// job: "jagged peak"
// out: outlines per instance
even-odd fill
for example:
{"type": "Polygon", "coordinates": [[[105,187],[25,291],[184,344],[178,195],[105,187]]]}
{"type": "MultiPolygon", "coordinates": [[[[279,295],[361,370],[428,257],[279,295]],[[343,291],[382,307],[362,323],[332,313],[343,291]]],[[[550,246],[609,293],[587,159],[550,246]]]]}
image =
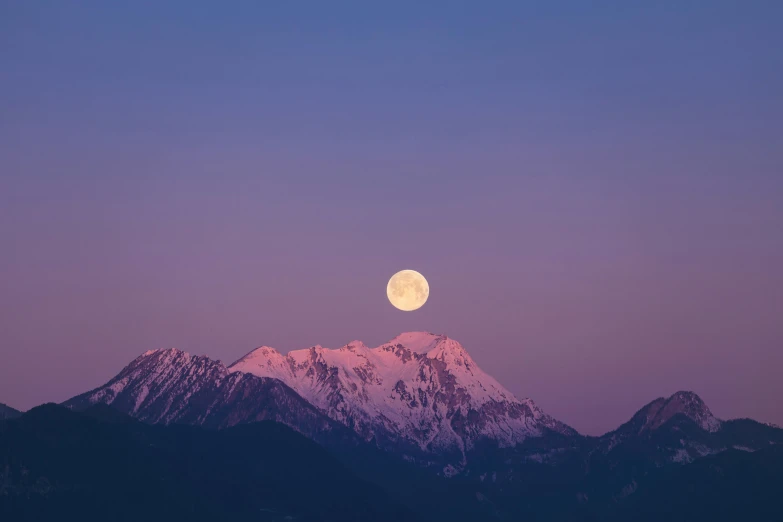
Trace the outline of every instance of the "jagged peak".
{"type": "Polygon", "coordinates": [[[166,362],[170,362],[177,359],[184,359],[189,360],[192,356],[188,353],[176,348],[158,348],[160,349],[148,350],[139,356],[128,365],[128,369],[152,363],[159,364],[166,362]]]}
{"type": "Polygon", "coordinates": [[[467,351],[460,343],[450,338],[444,336],[434,343],[436,344],[427,352],[427,357],[431,359],[438,359],[446,362],[473,362],[467,351]]]}
{"type": "Polygon", "coordinates": [[[711,432],[718,431],[721,427],[721,421],[715,417],[699,395],[691,391],[678,391],[668,397],[659,397],[642,408],[634,417],[631,422],[639,423],[639,431],[656,430],[677,414],[683,414],[692,420],[703,429],[711,432]]]}
{"type": "Polygon", "coordinates": [[[426,354],[429,359],[440,358],[448,354],[465,357],[469,357],[467,350],[457,341],[443,334],[437,334],[421,331],[423,332],[407,332],[401,334],[382,346],[397,345],[401,345],[415,353],[426,354]]]}
{"type": "Polygon", "coordinates": [[[325,348],[319,344],[315,344],[317,345],[310,346],[306,348],[301,349],[297,349],[289,351],[288,354],[297,353],[321,353],[326,350],[330,350],[329,348],[325,348]]]}
{"type": "Polygon", "coordinates": [[[432,350],[441,340],[447,339],[447,336],[443,335],[434,334],[430,332],[420,331],[415,331],[411,332],[405,332],[398,335],[380,347],[401,345],[413,352],[421,354],[425,354],[432,350]]]}
{"type": "MultiPolygon", "coordinates": [[[[335,349],[326,348],[320,345],[315,345],[307,348],[288,351],[287,356],[297,361],[308,358],[314,355],[333,352],[353,352],[358,353],[368,350],[378,350],[387,351],[397,346],[402,346],[411,352],[423,355],[431,353],[440,354],[445,352],[462,353],[467,354],[466,350],[456,341],[444,335],[421,331],[402,333],[385,343],[375,348],[369,348],[362,340],[354,340],[339,348],[335,349]]],[[[248,353],[229,366],[233,366],[239,363],[261,357],[265,358],[274,357],[287,357],[273,347],[264,345],[257,348],[248,353]]],[[[145,352],[145,356],[154,353],[160,350],[153,350],[145,352]]]]}
{"type": "Polygon", "coordinates": [[[686,406],[693,406],[710,413],[709,409],[699,395],[692,391],[678,391],[670,396],[666,401],[670,403],[677,403],[686,406]]]}
{"type": "Polygon", "coordinates": [[[358,340],[353,340],[339,349],[342,351],[353,351],[351,352],[368,350],[369,349],[362,341],[358,340]]]}
{"type": "Polygon", "coordinates": [[[226,367],[222,361],[211,358],[205,355],[194,355],[176,348],[149,350],[138,357],[127,366],[120,375],[123,376],[130,372],[134,372],[153,367],[163,367],[175,365],[181,367],[195,364],[218,368],[222,372],[226,371],[226,367]]]}
{"type": "Polygon", "coordinates": [[[283,358],[284,357],[277,349],[264,345],[251,351],[234,362],[229,366],[233,366],[243,362],[249,362],[258,359],[283,358]]]}
{"type": "Polygon", "coordinates": [[[190,354],[184,351],[177,348],[171,347],[173,348],[161,348],[149,350],[145,351],[139,358],[143,358],[151,356],[157,354],[185,355],[190,356],[190,354]]]}
{"type": "Polygon", "coordinates": [[[270,354],[274,355],[275,354],[280,354],[280,352],[276,349],[272,347],[264,345],[257,348],[251,352],[249,353],[258,353],[266,355],[270,354]]]}

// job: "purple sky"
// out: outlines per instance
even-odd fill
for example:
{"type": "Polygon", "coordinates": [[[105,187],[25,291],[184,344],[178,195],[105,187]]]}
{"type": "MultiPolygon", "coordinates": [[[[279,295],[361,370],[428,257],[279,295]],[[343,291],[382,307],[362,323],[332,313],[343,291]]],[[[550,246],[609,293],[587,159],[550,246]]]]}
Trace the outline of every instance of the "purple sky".
{"type": "Polygon", "coordinates": [[[721,418],[745,416],[783,424],[783,66],[780,2],[710,1],[686,3],[562,2],[535,9],[516,2],[389,3],[387,10],[360,3],[244,3],[172,2],[0,3],[0,401],[24,409],[45,401],[60,401],[103,383],[144,350],[171,346],[230,362],[262,343],[286,350],[318,344],[335,348],[356,338],[374,346],[410,329],[444,333],[462,342],[481,367],[520,397],[530,396],[549,413],[587,434],[612,430],[650,400],[683,389],[695,390],[721,418]],[[386,281],[405,267],[420,271],[430,280],[430,301],[418,312],[400,313],[385,300],[386,281]]]}

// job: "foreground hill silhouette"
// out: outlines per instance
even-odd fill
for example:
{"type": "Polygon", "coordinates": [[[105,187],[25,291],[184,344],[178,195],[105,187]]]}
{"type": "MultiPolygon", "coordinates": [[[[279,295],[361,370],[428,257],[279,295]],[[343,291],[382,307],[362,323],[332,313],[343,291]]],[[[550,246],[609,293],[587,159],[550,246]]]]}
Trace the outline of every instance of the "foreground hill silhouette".
{"type": "Polygon", "coordinates": [[[103,405],[78,414],[58,405],[39,406],[16,419],[0,422],[0,519],[11,521],[138,521],[205,520],[399,521],[414,519],[412,514],[390,499],[381,489],[356,478],[320,446],[279,423],[261,422],[218,431],[186,426],[152,426],[141,423],[103,405]]]}
{"type": "MultiPolygon", "coordinates": [[[[97,405],[78,413],[57,405],[44,405],[0,424],[0,519],[16,521],[97,521],[230,520],[411,521],[422,520],[462,522],[527,520],[548,521],[688,521],[782,520],[783,512],[778,493],[783,490],[783,445],[774,444],[754,452],[731,449],[683,465],[655,466],[645,452],[663,443],[660,435],[698,428],[687,416],[677,415],[660,427],[649,444],[614,461],[597,461],[595,471],[579,473],[580,465],[550,466],[534,462],[510,469],[515,478],[498,484],[472,480],[470,476],[445,478],[399,461],[369,445],[356,446],[353,451],[331,455],[327,450],[280,423],[265,421],[218,430],[182,425],[147,425],[108,406],[97,405]],[[374,479],[376,486],[358,478],[354,472],[374,479]]],[[[594,440],[584,439],[590,451],[595,451],[594,440]]],[[[747,429],[740,420],[736,429],[747,429]]]]}

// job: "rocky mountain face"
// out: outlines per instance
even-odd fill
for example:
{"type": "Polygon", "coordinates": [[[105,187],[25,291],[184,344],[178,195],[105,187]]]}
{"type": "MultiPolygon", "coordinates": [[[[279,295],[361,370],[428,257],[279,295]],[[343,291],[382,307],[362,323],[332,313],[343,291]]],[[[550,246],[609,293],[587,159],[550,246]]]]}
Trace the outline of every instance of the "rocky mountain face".
{"type": "Polygon", "coordinates": [[[0,420],[15,418],[21,416],[21,412],[4,404],[0,403],[0,420]]]}
{"type": "Polygon", "coordinates": [[[231,365],[228,371],[279,379],[331,418],[352,428],[365,440],[376,439],[382,446],[415,448],[423,452],[463,456],[480,441],[486,440],[503,447],[513,446],[530,437],[539,437],[550,432],[566,435],[577,435],[573,429],[547,415],[529,399],[518,399],[490,376],[481,370],[462,346],[448,337],[421,332],[403,334],[376,348],[369,348],[357,340],[338,349],[326,349],[319,346],[290,352],[285,356],[270,347],[259,347],[231,365]]]}
{"type": "Polygon", "coordinates": [[[206,357],[194,356],[176,349],[149,351],[138,357],[105,385],[69,400],[64,404],[73,410],[83,410],[95,404],[107,404],[144,422],[155,424],[190,424],[213,428],[223,428],[241,424],[265,420],[278,421],[317,441],[326,444],[348,443],[356,437],[351,431],[326,416],[278,379],[261,378],[248,374],[228,371],[224,364],[206,357]]]}

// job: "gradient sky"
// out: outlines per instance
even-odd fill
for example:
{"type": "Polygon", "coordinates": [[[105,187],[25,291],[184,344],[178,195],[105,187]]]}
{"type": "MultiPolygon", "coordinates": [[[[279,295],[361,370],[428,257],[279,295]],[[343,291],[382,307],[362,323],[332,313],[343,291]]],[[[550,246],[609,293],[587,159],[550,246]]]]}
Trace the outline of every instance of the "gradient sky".
{"type": "Polygon", "coordinates": [[[611,430],[652,399],[684,389],[697,391],[720,418],[747,416],[783,425],[783,42],[781,1],[642,2],[373,2],[97,2],[0,2],[0,401],[24,410],[45,401],[61,401],[105,382],[136,356],[149,348],[174,347],[230,362],[262,343],[286,350],[318,344],[335,348],[357,338],[374,347],[406,330],[445,333],[461,342],[481,367],[520,397],[530,396],[549,413],[587,434],[611,430]],[[386,301],[385,286],[392,273],[409,267],[430,280],[430,301],[418,312],[400,313],[386,301]]]}

